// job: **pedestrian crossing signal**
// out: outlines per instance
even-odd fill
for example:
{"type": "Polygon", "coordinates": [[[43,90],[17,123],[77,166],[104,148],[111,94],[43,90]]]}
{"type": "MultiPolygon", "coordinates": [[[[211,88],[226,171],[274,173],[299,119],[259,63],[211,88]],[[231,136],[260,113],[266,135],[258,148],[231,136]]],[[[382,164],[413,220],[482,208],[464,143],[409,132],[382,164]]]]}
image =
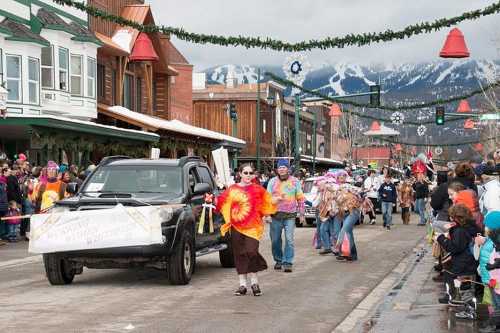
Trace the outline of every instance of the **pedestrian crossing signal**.
{"type": "Polygon", "coordinates": [[[444,125],[445,121],[445,111],[444,107],[440,106],[438,107],[436,107],[435,114],[435,121],[437,125],[444,125]]]}

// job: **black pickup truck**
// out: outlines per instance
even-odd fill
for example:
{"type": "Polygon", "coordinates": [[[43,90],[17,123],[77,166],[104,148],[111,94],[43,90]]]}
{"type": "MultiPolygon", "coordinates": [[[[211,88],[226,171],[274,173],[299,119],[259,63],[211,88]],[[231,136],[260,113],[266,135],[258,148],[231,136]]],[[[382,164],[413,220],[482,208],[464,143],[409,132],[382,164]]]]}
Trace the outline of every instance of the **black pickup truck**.
{"type": "MultiPolygon", "coordinates": [[[[198,229],[205,193],[219,194],[211,172],[207,165],[196,157],[185,157],[178,159],[133,159],[123,156],[106,157],[78,189],[70,183],[67,190],[76,194],[72,197],[58,202],[53,209],[75,211],[114,208],[118,203],[127,206],[164,205],[169,204],[175,207],[171,219],[162,222],[161,226],[163,243],[146,246],[129,246],[50,253],[44,253],[43,258],[47,278],[52,285],[70,284],[76,274],[81,274],[84,267],[100,269],[114,268],[151,267],[164,270],[171,284],[188,284],[195,269],[195,262],[197,257],[218,251],[222,267],[234,267],[233,256],[229,241],[219,233],[223,221],[222,216],[214,212],[213,219],[213,231],[206,227],[201,234],[198,229]]],[[[102,221],[102,223],[112,223],[112,221],[102,221]]]]}

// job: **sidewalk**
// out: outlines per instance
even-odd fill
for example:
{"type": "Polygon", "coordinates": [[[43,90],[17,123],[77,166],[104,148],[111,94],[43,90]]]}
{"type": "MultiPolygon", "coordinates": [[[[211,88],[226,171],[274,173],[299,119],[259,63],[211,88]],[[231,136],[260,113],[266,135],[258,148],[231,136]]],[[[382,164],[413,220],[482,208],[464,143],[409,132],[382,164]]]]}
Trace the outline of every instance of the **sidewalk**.
{"type": "Polygon", "coordinates": [[[423,253],[414,259],[400,279],[393,287],[377,307],[370,320],[364,323],[363,331],[372,333],[385,332],[454,332],[458,333],[477,332],[477,322],[455,319],[455,311],[446,305],[439,304],[438,299],[444,292],[442,283],[433,282],[432,278],[435,274],[433,267],[435,261],[430,252],[430,248],[425,244],[423,253]]]}
{"type": "Polygon", "coordinates": [[[17,259],[21,259],[35,255],[28,253],[28,248],[29,242],[23,240],[15,243],[8,243],[4,245],[0,246],[0,263],[3,262],[17,259]]]}

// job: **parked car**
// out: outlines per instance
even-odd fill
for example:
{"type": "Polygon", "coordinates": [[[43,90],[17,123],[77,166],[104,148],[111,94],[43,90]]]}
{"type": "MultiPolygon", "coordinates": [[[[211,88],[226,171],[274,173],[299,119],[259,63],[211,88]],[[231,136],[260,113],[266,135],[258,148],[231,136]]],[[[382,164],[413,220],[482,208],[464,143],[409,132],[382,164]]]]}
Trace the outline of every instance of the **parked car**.
{"type": "MultiPolygon", "coordinates": [[[[316,221],[316,217],[317,209],[311,206],[318,191],[318,189],[315,182],[318,177],[312,177],[306,179],[303,184],[303,190],[305,197],[305,215],[306,225],[311,226],[315,225],[316,221]]],[[[299,227],[305,226],[300,222],[298,215],[296,221],[296,226],[299,227]]]]}
{"type": "MultiPolygon", "coordinates": [[[[96,210],[109,209],[121,204],[126,207],[137,207],[175,204],[171,218],[160,223],[163,243],[146,246],[118,246],[111,248],[87,249],[75,251],[65,251],[43,254],[43,260],[48,281],[53,285],[70,284],[76,275],[82,273],[84,267],[99,269],[139,267],[153,267],[164,271],[171,284],[178,285],[188,284],[195,270],[196,258],[214,252],[219,252],[220,263],[224,267],[234,267],[232,248],[228,239],[220,235],[220,228],[223,223],[222,216],[214,212],[213,221],[215,230],[201,233],[197,232],[205,194],[210,192],[217,196],[218,192],[211,169],[198,157],[185,157],[178,159],[133,159],[121,156],[105,158],[84,182],[79,190],[72,184],[68,185],[68,189],[75,193],[74,197],[57,202],[54,209],[71,211],[96,210]]],[[[113,224],[114,220],[106,220],[101,222],[113,224]]]]}

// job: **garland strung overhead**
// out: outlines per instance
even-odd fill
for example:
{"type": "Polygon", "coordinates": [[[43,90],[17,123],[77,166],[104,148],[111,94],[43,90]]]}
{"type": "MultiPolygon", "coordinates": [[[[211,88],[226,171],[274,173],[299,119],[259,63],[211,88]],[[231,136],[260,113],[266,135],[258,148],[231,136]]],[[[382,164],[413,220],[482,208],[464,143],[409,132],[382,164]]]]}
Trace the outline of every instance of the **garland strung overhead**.
{"type": "Polygon", "coordinates": [[[432,144],[424,143],[415,143],[403,142],[395,140],[388,139],[381,137],[377,137],[377,141],[378,140],[394,144],[398,144],[411,146],[415,146],[420,147],[418,146],[431,147],[446,147],[459,146],[479,143],[483,143],[489,141],[496,140],[500,139],[500,136],[495,136],[491,137],[479,140],[462,142],[456,143],[443,144],[443,143],[432,144]]]}
{"type": "Polygon", "coordinates": [[[158,32],[175,36],[181,40],[198,44],[210,44],[224,46],[242,46],[246,48],[252,48],[269,49],[277,51],[295,52],[306,51],[317,49],[321,50],[354,46],[358,47],[370,44],[404,39],[416,35],[428,33],[452,26],[464,21],[477,19],[500,12],[500,0],[482,9],[466,12],[456,17],[438,19],[432,22],[416,23],[398,31],[388,29],[382,32],[374,33],[349,34],[342,37],[329,37],[319,40],[300,41],[295,43],[271,38],[236,36],[221,36],[217,35],[192,33],[180,28],[152,25],[143,25],[135,22],[74,0],[53,0],[53,2],[75,8],[85,12],[91,16],[116,23],[125,26],[129,26],[146,33],[158,32]]]}
{"type": "MultiPolygon", "coordinates": [[[[426,108],[434,106],[446,104],[457,101],[463,100],[497,87],[500,87],[500,80],[488,85],[469,92],[466,94],[445,99],[439,99],[430,102],[419,104],[415,104],[404,106],[382,106],[382,105],[375,107],[369,104],[345,100],[341,97],[331,97],[310,89],[297,85],[293,82],[266,71],[264,75],[268,76],[273,80],[285,86],[290,86],[299,89],[304,92],[318,97],[327,99],[333,102],[359,107],[372,108],[388,111],[408,111],[418,109],[426,108]]],[[[463,117],[459,119],[466,119],[463,117]]]]}

